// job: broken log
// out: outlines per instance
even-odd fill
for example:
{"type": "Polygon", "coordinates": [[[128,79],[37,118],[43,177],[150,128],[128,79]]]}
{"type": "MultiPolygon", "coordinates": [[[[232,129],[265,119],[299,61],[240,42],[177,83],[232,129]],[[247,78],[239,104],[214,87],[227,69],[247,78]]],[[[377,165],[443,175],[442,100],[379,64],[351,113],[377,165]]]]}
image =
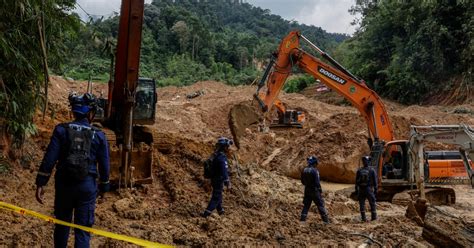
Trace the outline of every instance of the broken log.
{"type": "Polygon", "coordinates": [[[442,208],[435,206],[428,207],[424,222],[424,226],[422,236],[425,240],[438,247],[474,247],[474,219],[465,217],[461,218],[450,212],[451,207],[444,207],[442,208]]]}

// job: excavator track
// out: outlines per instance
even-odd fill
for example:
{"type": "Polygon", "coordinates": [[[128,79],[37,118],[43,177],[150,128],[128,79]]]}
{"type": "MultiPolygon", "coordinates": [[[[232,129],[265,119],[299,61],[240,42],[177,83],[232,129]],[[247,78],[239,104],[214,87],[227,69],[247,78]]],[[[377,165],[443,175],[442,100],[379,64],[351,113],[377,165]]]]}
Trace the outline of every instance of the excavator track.
{"type": "MultiPolygon", "coordinates": [[[[426,187],[425,190],[425,195],[427,202],[433,205],[450,205],[455,204],[456,198],[454,189],[445,187],[426,187]]],[[[407,206],[411,202],[416,201],[419,197],[419,190],[407,190],[402,192],[401,192],[394,195],[391,201],[394,204],[407,206]]]]}

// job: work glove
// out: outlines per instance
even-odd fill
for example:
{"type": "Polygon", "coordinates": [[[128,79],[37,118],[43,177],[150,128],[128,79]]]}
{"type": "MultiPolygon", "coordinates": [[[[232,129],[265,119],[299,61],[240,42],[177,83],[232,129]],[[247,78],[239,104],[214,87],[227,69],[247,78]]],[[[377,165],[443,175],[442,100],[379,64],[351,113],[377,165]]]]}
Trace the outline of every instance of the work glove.
{"type": "Polygon", "coordinates": [[[106,183],[99,183],[98,188],[99,194],[98,192],[98,197],[103,198],[103,197],[105,193],[110,191],[110,185],[107,181],[106,183]]]}
{"type": "Polygon", "coordinates": [[[36,195],[36,200],[41,204],[43,204],[43,200],[44,200],[43,196],[44,194],[44,190],[43,186],[37,186],[36,192],[35,197],[36,195]]]}

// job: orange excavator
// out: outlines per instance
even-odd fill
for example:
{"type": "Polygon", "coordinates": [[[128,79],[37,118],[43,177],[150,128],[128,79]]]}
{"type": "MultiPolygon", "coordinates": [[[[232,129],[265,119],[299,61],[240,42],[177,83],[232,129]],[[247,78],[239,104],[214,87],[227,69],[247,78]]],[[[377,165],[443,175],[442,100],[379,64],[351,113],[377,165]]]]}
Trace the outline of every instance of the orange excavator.
{"type": "Polygon", "coordinates": [[[279,99],[275,99],[273,103],[273,106],[275,106],[277,110],[278,117],[275,119],[270,123],[270,127],[274,128],[279,127],[293,127],[302,128],[304,123],[306,120],[305,113],[302,111],[292,110],[286,109],[286,107],[283,102],[282,103],[279,99]]]}
{"type": "MultiPolygon", "coordinates": [[[[101,107],[105,110],[103,114],[97,116],[95,120],[102,123],[109,143],[110,151],[110,163],[111,167],[110,182],[120,186],[131,186],[135,184],[152,183],[152,166],[153,136],[151,131],[143,125],[149,125],[154,123],[157,98],[155,81],[151,79],[139,78],[139,71],[142,25],[144,9],[144,0],[122,0],[118,37],[115,57],[115,68],[109,80],[108,99],[99,99],[101,107]]],[[[113,62],[111,68],[114,67],[113,62]]]]}
{"type": "MultiPolygon", "coordinates": [[[[294,66],[298,66],[299,68],[315,77],[330,88],[343,96],[353,104],[359,111],[368,124],[371,137],[369,137],[369,144],[373,151],[374,158],[379,158],[383,147],[381,144],[394,139],[393,129],[388,115],[384,105],[380,97],[365,84],[365,82],[359,79],[347,70],[330,56],[315,45],[297,31],[291,31],[281,42],[278,51],[274,53],[269,65],[267,67],[254,95],[263,111],[268,111],[275,103],[275,101],[280,102],[277,98],[294,66]],[[325,59],[329,61],[333,66],[328,65],[321,60],[304,51],[300,47],[300,39],[306,42],[313,48],[325,59]],[[267,89],[265,92],[260,92],[265,85],[267,89]]],[[[298,122],[299,115],[290,121],[293,122],[298,122]]],[[[285,115],[284,111],[288,111],[283,108],[279,108],[285,115]]]]}
{"type": "MultiPolygon", "coordinates": [[[[281,42],[277,52],[273,53],[272,59],[266,69],[254,96],[263,111],[267,112],[276,102],[279,116],[290,116],[291,118],[278,120],[283,124],[297,123],[301,117],[297,114],[286,114],[288,110],[279,106],[284,106],[277,98],[293,68],[296,66],[318,79],[328,87],[340,94],[357,108],[367,124],[369,132],[368,142],[371,152],[372,162],[371,166],[378,172],[378,178],[380,185],[378,199],[392,200],[395,194],[417,186],[413,171],[416,166],[409,158],[409,141],[394,141],[394,132],[387,112],[381,98],[360,79],[351,73],[326,53],[297,31],[291,31],[281,42]],[[399,162],[399,173],[389,180],[382,178],[385,163],[390,154],[396,154],[399,162]],[[300,42],[305,42],[319,54],[322,58],[328,61],[331,65],[302,50],[300,42]],[[266,86],[266,91],[261,90],[266,86]],[[395,142],[398,146],[394,146],[395,142]]],[[[454,190],[433,186],[429,193],[435,197],[427,197],[440,199],[441,203],[454,199],[454,190]]]]}

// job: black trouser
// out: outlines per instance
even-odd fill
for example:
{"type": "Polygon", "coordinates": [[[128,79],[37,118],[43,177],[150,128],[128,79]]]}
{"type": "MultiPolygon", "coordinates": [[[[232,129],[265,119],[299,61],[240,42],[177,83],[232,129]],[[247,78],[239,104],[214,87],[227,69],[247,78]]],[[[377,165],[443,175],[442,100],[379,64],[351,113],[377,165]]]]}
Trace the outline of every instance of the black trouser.
{"type": "Polygon", "coordinates": [[[369,202],[371,213],[371,217],[373,221],[377,218],[376,211],[376,200],[375,195],[372,189],[368,188],[369,189],[363,189],[359,192],[358,197],[361,215],[362,220],[366,221],[365,208],[365,200],[367,199],[369,202]]]}
{"type": "Polygon", "coordinates": [[[303,202],[304,206],[301,215],[301,221],[305,221],[310,208],[312,202],[313,202],[317,205],[318,211],[321,217],[324,222],[328,222],[328,217],[327,212],[324,205],[324,201],[322,198],[321,194],[318,189],[317,191],[316,189],[308,190],[305,189],[304,197],[303,202]]]}
{"type": "MultiPolygon", "coordinates": [[[[54,211],[56,218],[67,222],[71,222],[74,214],[74,223],[82,226],[91,227],[94,223],[94,214],[97,191],[97,186],[95,177],[89,176],[81,182],[74,182],[65,178],[56,177],[55,192],[54,211]]],[[[70,228],[69,227],[56,224],[54,232],[54,241],[55,247],[66,247],[68,240],[70,228]]],[[[79,229],[74,229],[75,239],[75,247],[79,247],[82,248],[89,247],[90,237],[90,233],[79,229]]]]}
{"type": "Polygon", "coordinates": [[[205,215],[209,215],[215,208],[219,213],[223,212],[222,202],[223,196],[222,197],[224,182],[221,180],[215,180],[217,181],[212,181],[212,195],[207,208],[206,207],[205,215]]]}

